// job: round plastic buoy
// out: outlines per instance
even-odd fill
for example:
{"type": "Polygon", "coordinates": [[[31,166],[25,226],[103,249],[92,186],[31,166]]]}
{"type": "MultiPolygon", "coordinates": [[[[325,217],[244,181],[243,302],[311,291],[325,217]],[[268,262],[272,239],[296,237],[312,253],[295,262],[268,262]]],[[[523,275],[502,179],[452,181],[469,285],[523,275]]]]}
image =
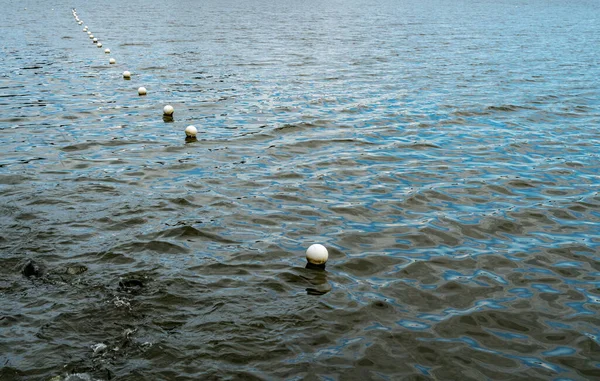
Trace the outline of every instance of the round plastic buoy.
{"type": "Polygon", "coordinates": [[[117,61],[113,58],[110,58],[109,61],[110,64],[115,64],[116,62],[117,61]]]}
{"type": "Polygon", "coordinates": [[[102,47],[102,43],[100,42],[98,42],[97,45],[98,48],[101,48],[102,47]]]}
{"type": "Polygon", "coordinates": [[[174,108],[170,105],[166,105],[165,107],[164,105],[163,111],[164,115],[171,116],[172,116],[174,112],[174,108]]]}
{"type": "Polygon", "coordinates": [[[306,258],[309,263],[316,265],[323,265],[327,262],[328,258],[328,252],[324,245],[318,244],[313,244],[307,249],[306,254],[306,258]]]}
{"type": "Polygon", "coordinates": [[[92,41],[95,45],[98,41],[98,39],[97,38],[93,38],[92,41]]]}
{"type": "Polygon", "coordinates": [[[87,30],[87,34],[90,35],[93,33],[89,30],[87,30]]]}
{"type": "Polygon", "coordinates": [[[93,40],[94,39],[94,35],[93,34],[89,34],[89,38],[93,40]]]}
{"type": "Polygon", "coordinates": [[[107,54],[111,53],[110,52],[110,49],[108,48],[106,48],[104,52],[107,54]]]}
{"type": "Polygon", "coordinates": [[[86,26],[84,29],[83,27],[83,32],[87,32],[88,31],[86,26]]]}
{"type": "Polygon", "coordinates": [[[185,130],[186,136],[191,138],[196,137],[197,133],[197,128],[191,125],[187,127],[186,128],[185,130]]]}
{"type": "Polygon", "coordinates": [[[131,77],[131,73],[128,71],[124,71],[123,74],[123,78],[128,79],[132,78],[131,77]]]}
{"type": "Polygon", "coordinates": [[[138,93],[141,97],[142,96],[147,94],[147,91],[145,87],[139,87],[138,89],[138,93]]]}

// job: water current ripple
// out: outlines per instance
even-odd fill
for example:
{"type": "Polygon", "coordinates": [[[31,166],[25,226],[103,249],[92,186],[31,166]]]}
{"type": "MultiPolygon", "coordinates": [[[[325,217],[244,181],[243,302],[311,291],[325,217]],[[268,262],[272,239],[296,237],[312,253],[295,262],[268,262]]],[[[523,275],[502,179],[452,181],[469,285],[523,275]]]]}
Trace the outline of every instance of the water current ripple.
{"type": "Polygon", "coordinates": [[[308,379],[337,380],[584,380],[600,378],[600,131],[600,32],[597,1],[444,1],[369,2],[149,1],[132,0],[128,6],[109,0],[74,3],[80,17],[112,54],[96,48],[73,19],[68,5],[25,0],[16,5],[0,0],[7,12],[0,13],[0,143],[0,303],[0,380],[308,379]],[[330,257],[325,271],[305,268],[304,249],[316,241],[328,246],[330,257]],[[183,129],[193,123],[199,130],[197,141],[184,141],[183,129]],[[161,118],[165,103],[175,107],[174,119],[161,118]],[[146,97],[136,95],[139,85],[149,89],[146,97]],[[133,72],[130,82],[122,79],[124,69],[133,72]]]}

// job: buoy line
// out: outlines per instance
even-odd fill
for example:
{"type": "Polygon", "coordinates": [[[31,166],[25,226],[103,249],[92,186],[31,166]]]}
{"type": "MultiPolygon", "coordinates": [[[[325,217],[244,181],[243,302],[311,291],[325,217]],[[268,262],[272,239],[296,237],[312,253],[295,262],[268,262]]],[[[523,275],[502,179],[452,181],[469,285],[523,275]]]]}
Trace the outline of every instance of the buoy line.
{"type": "MultiPolygon", "coordinates": [[[[312,244],[306,251],[307,268],[313,268],[324,269],[329,256],[327,248],[320,244],[312,244]]],[[[196,127],[192,125],[185,127],[186,141],[195,141],[198,131],[196,127]]],[[[98,48],[102,48],[102,44],[98,39],[94,37],[87,25],[83,27],[83,32],[87,32],[87,34],[92,41],[98,48]]],[[[165,105],[163,109],[163,118],[172,120],[174,109],[171,105],[165,105]]],[[[75,7],[71,10],[78,25],[82,25],[83,21],[78,18],[75,7]]],[[[143,96],[147,95],[147,89],[142,86],[138,88],[138,95],[143,96]]],[[[127,80],[131,80],[131,73],[127,70],[123,72],[123,79],[127,80]]],[[[109,60],[109,64],[116,64],[116,60],[112,56],[109,60]]],[[[104,51],[105,54],[110,54],[111,50],[107,47],[104,51]]]]}
{"type": "MultiPolygon", "coordinates": [[[[163,107],[163,120],[166,122],[172,122],[173,120],[174,108],[170,104],[163,107]]],[[[89,27],[86,24],[82,29],[98,48],[102,48],[103,44],[93,34],[89,27]]],[[[197,130],[195,126],[189,126],[185,128],[186,141],[196,140],[197,130]]],[[[82,25],[85,23],[78,16],[75,9],[72,9],[73,15],[78,25],[82,25]]],[[[147,95],[147,89],[142,86],[138,88],[138,95],[143,96],[147,95]]],[[[131,80],[131,72],[126,70],[122,75],[124,80],[131,80]]],[[[115,58],[109,56],[109,64],[113,65],[117,63],[115,58]]],[[[108,48],[104,49],[104,54],[111,54],[111,50],[108,48]]]]}
{"type": "MultiPolygon", "coordinates": [[[[86,24],[83,29],[83,30],[98,48],[102,48],[103,44],[94,36],[89,27],[86,24]]],[[[163,117],[168,119],[168,121],[172,121],[173,119],[174,108],[170,105],[166,105],[163,109],[163,117]]],[[[197,129],[193,126],[189,126],[185,129],[186,139],[192,138],[195,139],[197,133],[197,129]]],[[[78,17],[76,9],[72,8],[72,13],[78,25],[82,25],[85,23],[78,17]]],[[[138,88],[138,95],[143,96],[147,95],[147,89],[142,86],[138,88]]],[[[123,79],[127,80],[131,80],[131,73],[128,71],[123,71],[123,79]]],[[[109,60],[109,64],[116,64],[116,59],[110,56],[109,60]]],[[[110,54],[111,50],[107,47],[104,51],[105,54],[110,54]]]]}

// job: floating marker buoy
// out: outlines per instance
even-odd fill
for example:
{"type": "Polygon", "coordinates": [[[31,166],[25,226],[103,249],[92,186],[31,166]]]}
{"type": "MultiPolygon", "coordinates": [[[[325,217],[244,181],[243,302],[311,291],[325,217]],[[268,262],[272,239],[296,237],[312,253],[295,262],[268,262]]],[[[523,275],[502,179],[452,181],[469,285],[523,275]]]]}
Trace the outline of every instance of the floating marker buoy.
{"type": "Polygon", "coordinates": [[[107,54],[111,53],[110,52],[110,49],[106,48],[104,52],[107,54]]]}
{"type": "Polygon", "coordinates": [[[147,91],[145,87],[139,87],[138,89],[138,93],[141,97],[142,96],[147,94],[147,91]]]}
{"type": "Polygon", "coordinates": [[[174,108],[170,105],[166,105],[165,107],[164,105],[163,111],[164,115],[171,116],[172,116],[174,112],[174,108]]]}
{"type": "Polygon", "coordinates": [[[328,258],[328,252],[326,248],[322,245],[318,244],[313,244],[307,249],[306,254],[306,258],[309,263],[315,265],[323,265],[327,262],[328,258]]]}
{"type": "Polygon", "coordinates": [[[189,125],[191,126],[186,127],[185,132],[187,137],[192,138],[196,137],[197,133],[197,129],[193,125],[189,125]]]}
{"type": "Polygon", "coordinates": [[[94,39],[94,35],[92,33],[91,35],[90,33],[89,38],[93,40],[94,39]]]}
{"type": "Polygon", "coordinates": [[[98,39],[97,38],[93,38],[92,40],[94,44],[98,42],[98,39]]]}
{"type": "Polygon", "coordinates": [[[81,25],[84,23],[81,21],[79,21],[78,24],[81,25]]]}
{"type": "Polygon", "coordinates": [[[123,78],[126,79],[130,79],[131,75],[132,74],[128,71],[124,71],[123,74],[123,78]]]}
{"type": "Polygon", "coordinates": [[[100,42],[98,42],[97,45],[98,48],[101,48],[102,47],[102,43],[100,42]]]}
{"type": "Polygon", "coordinates": [[[83,28],[83,32],[87,32],[88,31],[87,28],[83,28]]]}
{"type": "Polygon", "coordinates": [[[110,64],[115,64],[116,62],[117,61],[113,58],[110,58],[109,61],[110,64]]]}
{"type": "Polygon", "coordinates": [[[92,33],[92,32],[88,30],[87,33],[89,35],[93,34],[92,33]]]}

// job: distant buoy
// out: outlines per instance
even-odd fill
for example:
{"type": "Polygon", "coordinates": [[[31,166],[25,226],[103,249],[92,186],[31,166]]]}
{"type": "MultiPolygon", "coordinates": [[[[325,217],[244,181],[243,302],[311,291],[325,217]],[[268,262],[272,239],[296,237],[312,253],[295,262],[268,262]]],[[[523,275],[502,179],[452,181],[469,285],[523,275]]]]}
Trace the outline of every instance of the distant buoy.
{"type": "Polygon", "coordinates": [[[174,112],[174,108],[170,105],[166,105],[165,107],[164,105],[163,111],[164,115],[171,116],[172,116],[174,112]]]}
{"type": "Polygon", "coordinates": [[[83,32],[87,32],[88,31],[87,28],[83,28],[83,32]]]}
{"type": "Polygon", "coordinates": [[[109,61],[110,64],[115,64],[116,62],[117,61],[113,58],[110,58],[109,61]]]}
{"type": "Polygon", "coordinates": [[[328,252],[324,245],[318,244],[313,244],[307,249],[306,254],[306,258],[309,263],[315,265],[323,265],[327,262],[328,258],[328,252]]]}
{"type": "Polygon", "coordinates": [[[131,75],[132,74],[128,71],[124,71],[123,74],[123,78],[126,79],[130,79],[131,75]]]}
{"type": "Polygon", "coordinates": [[[102,47],[102,43],[100,42],[98,42],[97,45],[98,48],[101,48],[102,47]]]}
{"type": "Polygon", "coordinates": [[[98,39],[97,38],[93,38],[92,40],[94,44],[98,42],[98,39]]]}
{"type": "Polygon", "coordinates": [[[87,30],[87,34],[90,35],[93,33],[89,30],[87,30]]]}
{"type": "Polygon", "coordinates": [[[90,33],[89,38],[93,40],[94,39],[94,35],[92,33],[91,35],[90,33]]]}
{"type": "Polygon", "coordinates": [[[185,132],[187,137],[193,138],[196,137],[197,133],[197,128],[191,125],[187,127],[186,126],[185,132]]]}
{"type": "Polygon", "coordinates": [[[145,87],[139,87],[138,89],[138,93],[141,97],[142,96],[147,94],[147,91],[145,87]]]}
{"type": "Polygon", "coordinates": [[[107,54],[111,53],[110,52],[110,49],[108,48],[106,48],[104,52],[107,54]]]}
{"type": "Polygon", "coordinates": [[[81,21],[79,21],[78,24],[81,25],[84,23],[81,21]]]}

